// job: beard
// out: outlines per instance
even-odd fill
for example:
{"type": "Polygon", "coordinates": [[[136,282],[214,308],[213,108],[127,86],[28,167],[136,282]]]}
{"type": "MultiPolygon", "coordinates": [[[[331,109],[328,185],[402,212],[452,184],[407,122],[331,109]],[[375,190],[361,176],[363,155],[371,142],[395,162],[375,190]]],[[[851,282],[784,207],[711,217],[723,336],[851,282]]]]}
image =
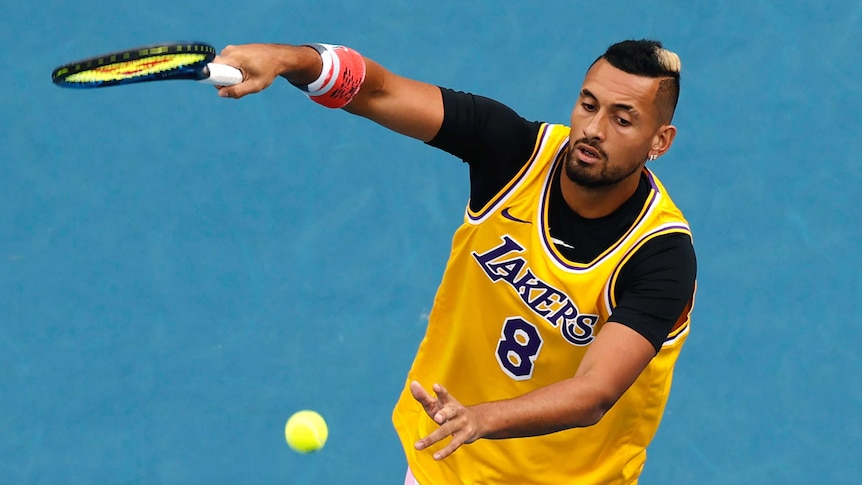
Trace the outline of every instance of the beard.
{"type": "Polygon", "coordinates": [[[578,185],[587,188],[596,189],[612,187],[641,169],[644,164],[636,164],[632,167],[628,166],[617,166],[611,165],[607,154],[595,141],[583,138],[569,143],[564,164],[564,171],[569,180],[578,185]],[[574,146],[579,144],[584,144],[592,148],[599,156],[599,162],[591,165],[578,160],[578,153],[574,146]]]}

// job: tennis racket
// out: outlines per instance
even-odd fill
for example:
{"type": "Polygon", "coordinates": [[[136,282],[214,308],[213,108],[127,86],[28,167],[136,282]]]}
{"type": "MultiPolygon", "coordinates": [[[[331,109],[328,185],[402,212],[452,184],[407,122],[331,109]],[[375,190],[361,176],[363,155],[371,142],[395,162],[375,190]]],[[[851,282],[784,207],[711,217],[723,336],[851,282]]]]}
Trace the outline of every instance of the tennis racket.
{"type": "Polygon", "coordinates": [[[193,80],[209,84],[226,86],[242,83],[242,71],[231,66],[211,63],[217,53],[213,46],[199,42],[174,42],[147,46],[120,51],[93,57],[63,65],[53,70],[52,75],[53,83],[59,86],[71,88],[96,88],[153,81],[172,80],[193,80]]]}

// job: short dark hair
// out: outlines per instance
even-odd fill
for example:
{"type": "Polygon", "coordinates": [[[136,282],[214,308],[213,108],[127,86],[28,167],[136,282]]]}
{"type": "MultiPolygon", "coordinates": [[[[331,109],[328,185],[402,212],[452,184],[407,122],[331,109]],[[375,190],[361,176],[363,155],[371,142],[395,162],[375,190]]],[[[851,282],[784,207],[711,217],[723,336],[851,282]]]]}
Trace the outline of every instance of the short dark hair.
{"type": "Polygon", "coordinates": [[[626,40],[612,45],[592,63],[594,64],[603,58],[614,67],[630,74],[654,78],[664,78],[660,82],[655,99],[662,122],[667,123],[671,122],[679,98],[681,62],[677,54],[664,48],[660,41],[645,39],[639,40],[626,40]]]}

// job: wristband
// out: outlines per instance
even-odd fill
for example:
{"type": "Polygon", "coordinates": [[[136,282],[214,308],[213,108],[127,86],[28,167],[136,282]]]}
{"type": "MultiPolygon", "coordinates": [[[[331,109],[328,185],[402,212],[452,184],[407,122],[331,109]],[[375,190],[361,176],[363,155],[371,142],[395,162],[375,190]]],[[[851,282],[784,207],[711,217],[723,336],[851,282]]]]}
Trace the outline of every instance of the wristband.
{"type": "Polygon", "coordinates": [[[364,58],[356,51],[345,46],[325,44],[308,44],[320,54],[323,66],[319,77],[314,81],[306,85],[293,84],[306,93],[312,101],[330,108],[342,108],[348,104],[358,92],[365,78],[366,68],[364,58]]]}

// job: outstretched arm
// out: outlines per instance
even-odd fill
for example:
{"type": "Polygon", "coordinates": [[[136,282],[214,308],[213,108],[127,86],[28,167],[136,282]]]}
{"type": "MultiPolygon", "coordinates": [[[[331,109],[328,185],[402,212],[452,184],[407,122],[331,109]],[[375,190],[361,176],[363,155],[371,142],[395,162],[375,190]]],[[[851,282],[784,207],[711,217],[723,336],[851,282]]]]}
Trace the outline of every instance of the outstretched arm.
{"type": "Polygon", "coordinates": [[[409,387],[415,399],[422,404],[426,412],[440,427],[416,443],[416,448],[421,450],[452,435],[450,442],[433,456],[438,460],[445,458],[463,444],[471,443],[481,438],[498,439],[541,435],[576,427],[590,426],[597,423],[631,385],[655,355],[655,349],[649,341],[627,326],[609,321],[591,344],[574,376],[509,400],[483,403],[470,406],[463,406],[438,383],[433,386],[436,397],[426,392],[418,382],[412,382],[409,387]]]}
{"type": "MultiPolygon", "coordinates": [[[[396,132],[424,141],[430,141],[439,130],[443,120],[443,105],[440,90],[437,86],[396,75],[372,60],[364,58],[366,69],[365,81],[356,95],[344,109],[353,114],[367,118],[396,132]]],[[[320,54],[312,47],[277,44],[248,44],[226,47],[214,62],[233,66],[243,71],[243,82],[233,86],[219,88],[219,96],[238,98],[267,89],[279,75],[296,84],[307,84],[318,78],[323,67],[320,54]]]]}

